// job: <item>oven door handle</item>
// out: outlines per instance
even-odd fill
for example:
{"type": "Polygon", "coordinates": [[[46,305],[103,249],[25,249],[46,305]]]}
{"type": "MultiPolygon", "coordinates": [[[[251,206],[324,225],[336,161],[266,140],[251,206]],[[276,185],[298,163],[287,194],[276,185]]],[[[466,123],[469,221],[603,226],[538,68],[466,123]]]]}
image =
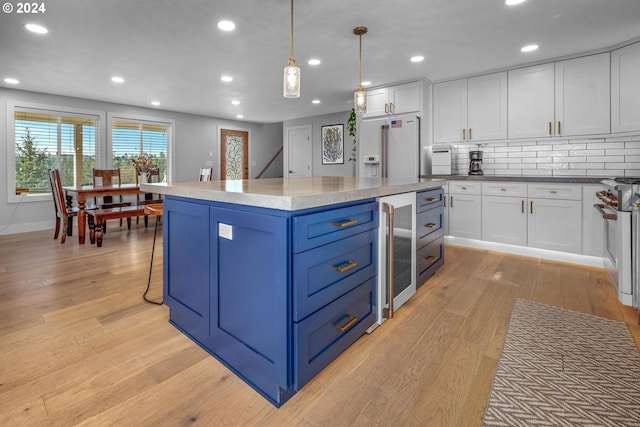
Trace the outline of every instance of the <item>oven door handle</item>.
{"type": "Polygon", "coordinates": [[[602,204],[593,204],[594,208],[599,211],[602,216],[603,219],[608,220],[617,220],[617,216],[616,214],[606,213],[604,210],[606,205],[602,204]]]}

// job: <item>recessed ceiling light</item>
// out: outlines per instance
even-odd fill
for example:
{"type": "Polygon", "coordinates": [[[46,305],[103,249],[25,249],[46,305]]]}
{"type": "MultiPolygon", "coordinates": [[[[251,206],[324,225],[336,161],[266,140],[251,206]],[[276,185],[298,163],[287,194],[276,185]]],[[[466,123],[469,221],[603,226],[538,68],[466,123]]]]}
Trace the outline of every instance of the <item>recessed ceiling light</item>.
{"type": "Polygon", "coordinates": [[[362,86],[369,86],[373,83],[369,81],[363,81],[362,84],[362,86]]]}
{"type": "Polygon", "coordinates": [[[240,101],[236,100],[234,100],[230,103],[233,105],[240,105],[240,101]]]}
{"type": "Polygon", "coordinates": [[[236,115],[237,120],[238,119],[241,119],[245,117],[241,114],[240,114],[236,115]]]}
{"type": "Polygon", "coordinates": [[[159,106],[160,104],[160,102],[158,101],[153,101],[152,100],[151,105],[155,106],[159,106]]]}
{"type": "Polygon", "coordinates": [[[424,61],[424,56],[418,55],[419,56],[414,56],[410,58],[410,61],[415,63],[424,61]]]}
{"type": "Polygon", "coordinates": [[[313,66],[318,65],[322,62],[318,59],[313,58],[315,59],[310,59],[308,62],[308,64],[313,66]]]}
{"type": "Polygon", "coordinates": [[[232,31],[235,29],[235,25],[232,21],[224,20],[220,20],[217,25],[220,30],[225,31],[232,31]]]}
{"type": "Polygon", "coordinates": [[[12,84],[14,85],[19,84],[19,80],[18,80],[14,78],[6,78],[5,77],[4,82],[8,84],[12,84]]]}
{"type": "Polygon", "coordinates": [[[111,79],[112,82],[117,83],[124,83],[125,79],[119,76],[113,76],[111,79]]]}
{"type": "Polygon", "coordinates": [[[38,34],[46,34],[48,33],[48,29],[43,26],[35,24],[26,24],[25,27],[27,30],[38,34]]]}
{"type": "Polygon", "coordinates": [[[521,48],[521,52],[531,52],[536,50],[540,47],[536,44],[530,44],[532,45],[527,45],[521,48]]]}
{"type": "Polygon", "coordinates": [[[505,0],[505,4],[509,6],[511,6],[519,4],[524,2],[526,0],[505,0]]]}
{"type": "Polygon", "coordinates": [[[233,81],[233,78],[229,76],[222,76],[221,79],[223,82],[229,82],[233,81]]]}
{"type": "Polygon", "coordinates": [[[315,99],[311,101],[313,102],[311,103],[315,104],[319,104],[322,102],[318,99],[315,99]]]}

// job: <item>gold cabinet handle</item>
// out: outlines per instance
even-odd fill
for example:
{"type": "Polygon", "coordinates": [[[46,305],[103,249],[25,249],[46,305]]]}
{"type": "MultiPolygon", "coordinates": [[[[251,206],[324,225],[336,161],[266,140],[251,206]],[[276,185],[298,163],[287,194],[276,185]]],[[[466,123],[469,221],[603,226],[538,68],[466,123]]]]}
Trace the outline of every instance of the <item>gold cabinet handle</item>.
{"type": "Polygon", "coordinates": [[[557,194],[557,190],[550,190],[550,193],[553,194],[557,194]]]}
{"type": "Polygon", "coordinates": [[[561,135],[561,123],[562,122],[558,121],[557,126],[557,134],[560,135],[561,135]]]}
{"type": "Polygon", "coordinates": [[[465,186],[461,187],[461,190],[467,190],[467,188],[468,187],[465,186]]]}
{"type": "Polygon", "coordinates": [[[549,122],[549,135],[552,136],[552,122],[549,122]]]}
{"type": "Polygon", "coordinates": [[[358,220],[354,219],[350,219],[350,220],[343,221],[341,222],[337,222],[333,223],[334,226],[341,227],[346,227],[354,225],[358,223],[358,220]]]}
{"type": "Polygon", "coordinates": [[[438,200],[438,198],[432,197],[428,197],[430,198],[425,198],[424,201],[429,202],[434,202],[438,200]]]}
{"type": "Polygon", "coordinates": [[[342,265],[337,267],[334,267],[336,271],[341,272],[345,272],[357,266],[358,264],[357,262],[353,261],[348,261],[346,265],[342,265]]]}
{"type": "Polygon", "coordinates": [[[530,214],[533,214],[533,201],[530,201],[530,214]]]}
{"type": "Polygon", "coordinates": [[[472,130],[473,129],[469,128],[469,133],[468,131],[469,135],[469,140],[473,139],[472,138],[472,130]]]}
{"type": "Polygon", "coordinates": [[[388,109],[388,105],[389,104],[385,103],[385,113],[387,114],[389,113],[388,109]]]}
{"type": "Polygon", "coordinates": [[[435,262],[438,258],[439,257],[435,256],[432,255],[425,258],[423,259],[426,261],[431,264],[431,263],[435,262]]]}
{"type": "Polygon", "coordinates": [[[447,196],[445,195],[443,198],[443,207],[447,207],[446,200],[447,200],[447,196]]]}
{"type": "Polygon", "coordinates": [[[438,225],[435,223],[429,223],[424,225],[425,227],[431,229],[436,227],[438,225]]]}
{"type": "Polygon", "coordinates": [[[508,190],[505,188],[501,188],[500,190],[501,192],[505,192],[508,190]]]}
{"type": "Polygon", "coordinates": [[[349,315],[349,320],[343,325],[336,325],[336,329],[337,329],[341,332],[345,331],[355,324],[358,319],[358,318],[352,315],[349,315]]]}
{"type": "Polygon", "coordinates": [[[466,138],[466,129],[462,129],[462,139],[465,140],[466,138]]]}
{"type": "Polygon", "coordinates": [[[524,215],[525,211],[525,202],[523,199],[521,202],[521,211],[524,215]]]}
{"type": "Polygon", "coordinates": [[[454,198],[452,194],[450,197],[450,208],[453,208],[454,207],[453,202],[454,198]]]}
{"type": "Polygon", "coordinates": [[[393,103],[389,103],[389,112],[392,113],[394,112],[393,103]]]}

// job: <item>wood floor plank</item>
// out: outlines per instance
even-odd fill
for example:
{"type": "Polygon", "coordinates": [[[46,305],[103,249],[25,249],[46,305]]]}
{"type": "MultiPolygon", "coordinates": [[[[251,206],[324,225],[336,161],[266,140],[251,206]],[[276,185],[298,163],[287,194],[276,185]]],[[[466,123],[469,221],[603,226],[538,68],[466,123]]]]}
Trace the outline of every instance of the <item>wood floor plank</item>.
{"type": "MultiPolygon", "coordinates": [[[[114,224],[105,237],[105,246],[79,245],[75,236],[62,245],[52,238],[52,231],[0,236],[0,426],[168,426],[191,425],[214,426],[398,426],[479,426],[515,298],[524,298],[626,322],[639,347],[640,331],[636,310],[621,306],[603,270],[450,245],[445,246],[446,263],[391,320],[360,339],[299,391],[290,401],[278,409],[168,323],[168,307],[147,304],[141,299],[147,282],[153,230],[138,226],[129,231],[114,224]]],[[[151,295],[161,299],[162,251],[156,251],[151,295]]]]}

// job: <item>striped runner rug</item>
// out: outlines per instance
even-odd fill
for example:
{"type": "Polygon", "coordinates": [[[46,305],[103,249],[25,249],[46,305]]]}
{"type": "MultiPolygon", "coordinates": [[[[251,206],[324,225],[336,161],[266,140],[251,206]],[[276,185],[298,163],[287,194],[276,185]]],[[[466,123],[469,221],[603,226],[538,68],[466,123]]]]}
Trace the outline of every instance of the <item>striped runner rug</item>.
{"type": "Polygon", "coordinates": [[[483,419],[483,426],[640,426],[640,354],[625,323],[521,299],[517,299],[514,306],[483,419]]]}

